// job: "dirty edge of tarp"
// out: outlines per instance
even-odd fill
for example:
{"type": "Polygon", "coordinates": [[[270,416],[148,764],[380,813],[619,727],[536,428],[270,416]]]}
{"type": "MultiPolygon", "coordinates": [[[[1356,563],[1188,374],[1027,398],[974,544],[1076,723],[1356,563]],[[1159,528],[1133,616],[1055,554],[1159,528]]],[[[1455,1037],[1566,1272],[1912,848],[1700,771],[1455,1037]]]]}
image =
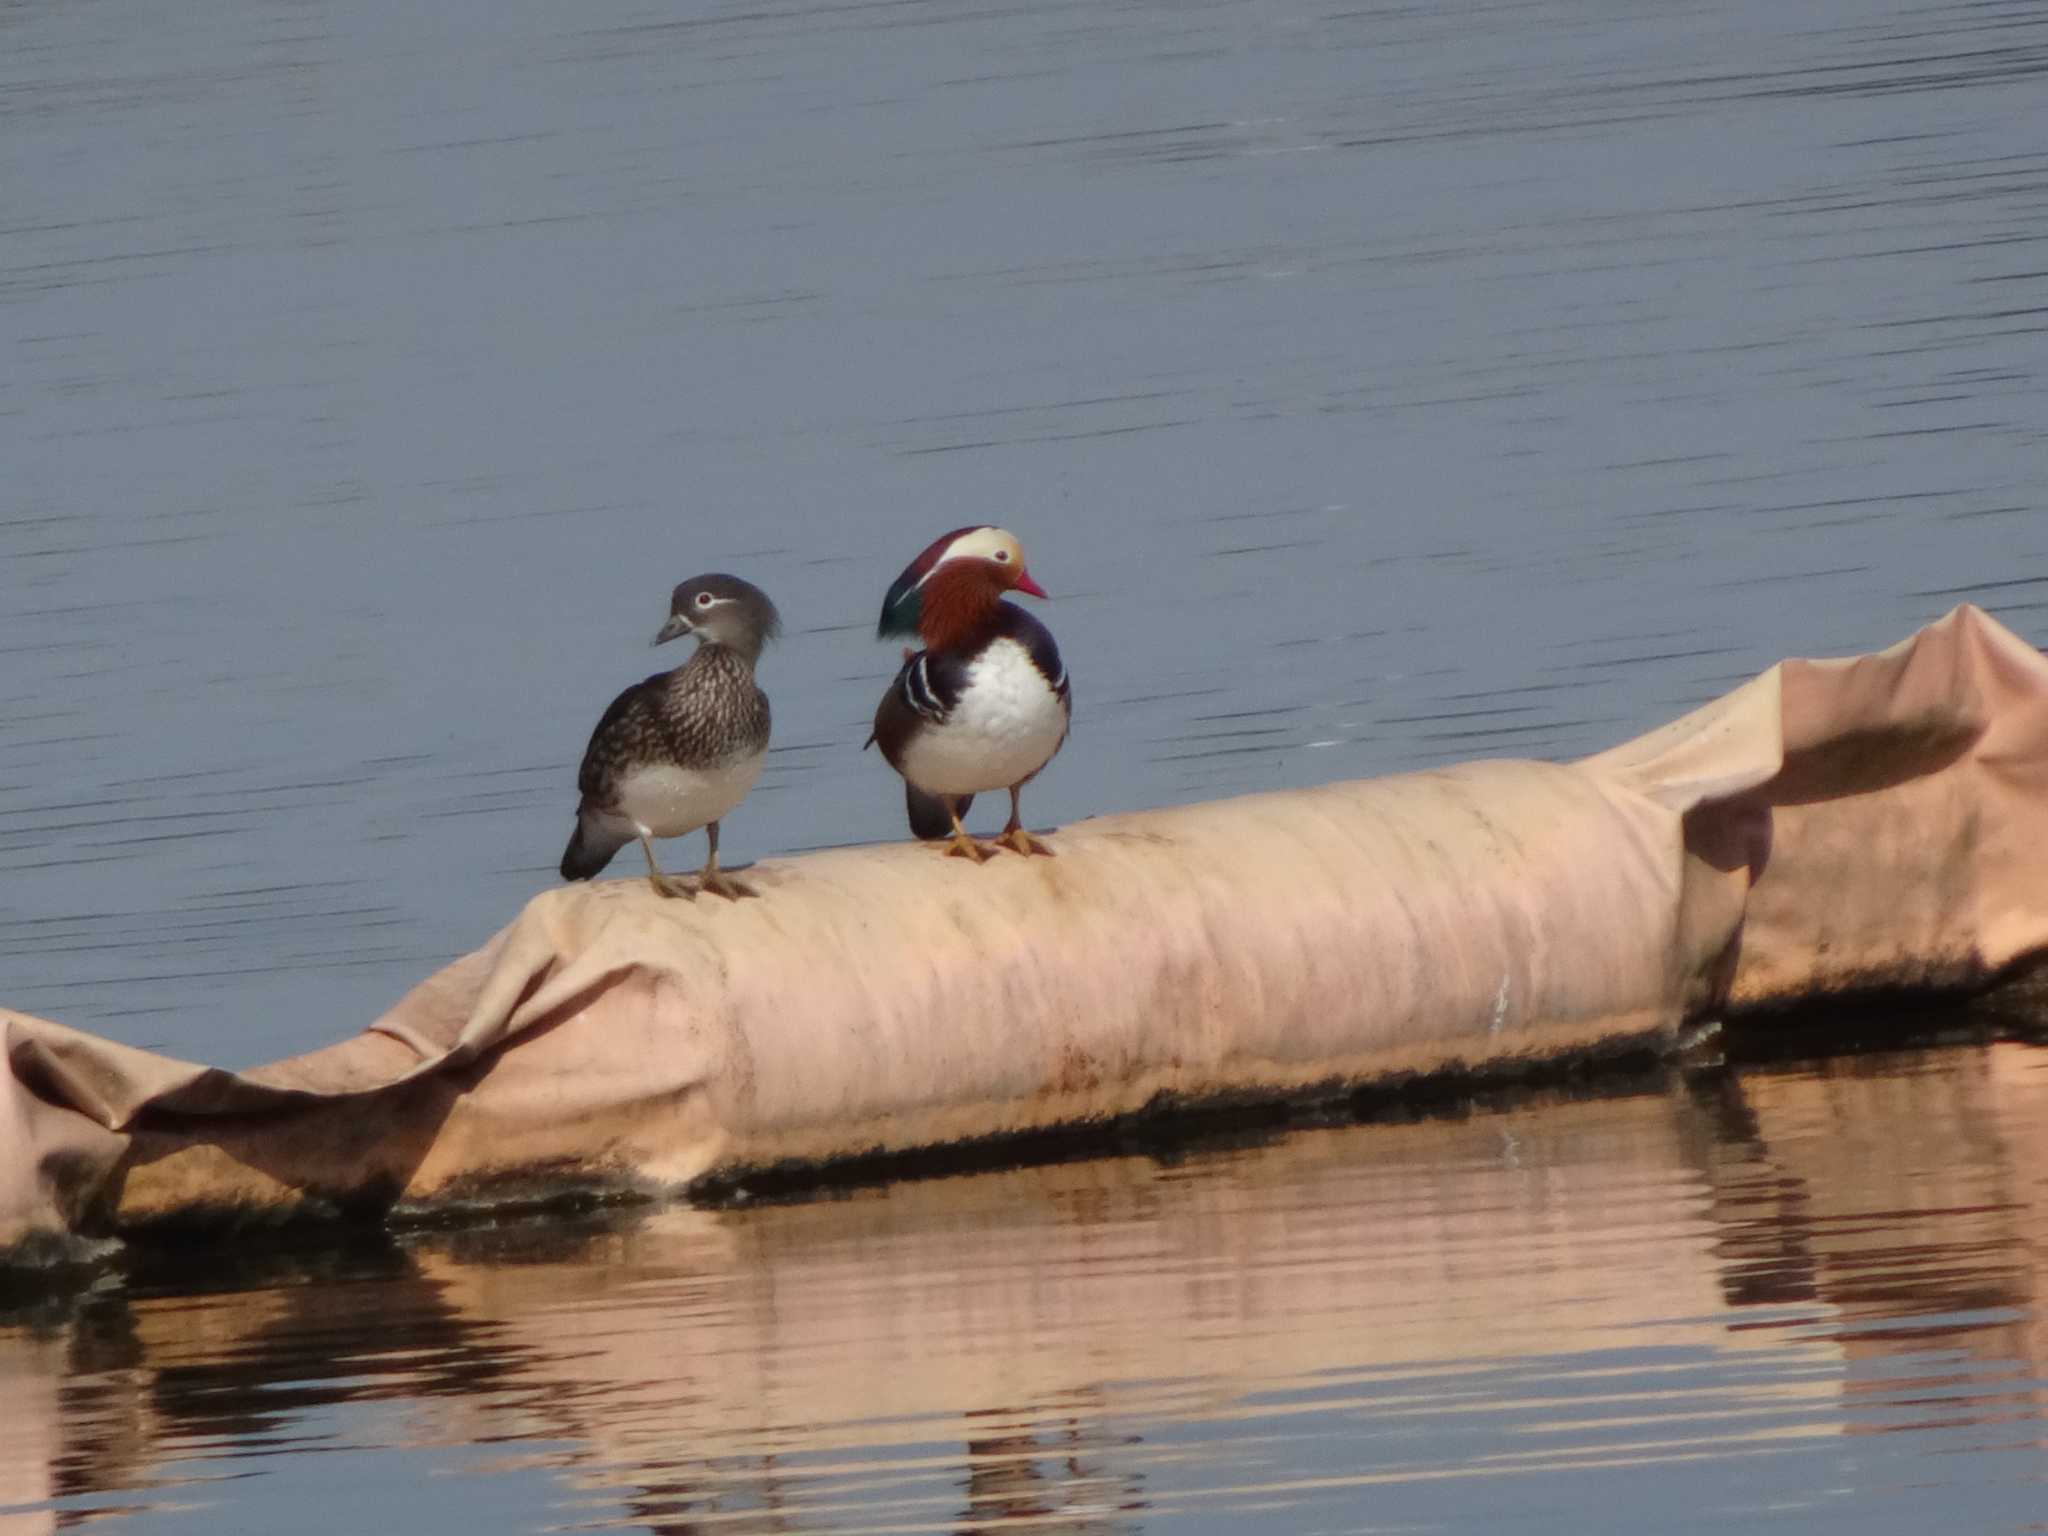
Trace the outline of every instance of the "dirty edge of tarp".
{"type": "Polygon", "coordinates": [[[1060,830],[1054,859],[1001,858],[979,868],[910,844],[827,851],[754,867],[758,901],[662,901],[637,878],[546,891],[485,946],[420,983],[365,1032],[243,1074],[194,1065],[0,1009],[11,1072],[0,1086],[0,1258],[48,1260],[160,1223],[271,1221],[343,1211],[428,1210],[574,1189],[674,1194],[706,1179],[1098,1124],[1157,1106],[1286,1098],[1453,1070],[1486,1072],[1675,1035],[1684,1021],[1847,991],[1977,987],[2048,945],[2048,888],[2033,867],[2048,814],[2048,660],[1967,605],[1886,652],[1844,660],[1788,661],[1669,725],[1577,764],[1498,761],[1083,821],[1060,830]]]}

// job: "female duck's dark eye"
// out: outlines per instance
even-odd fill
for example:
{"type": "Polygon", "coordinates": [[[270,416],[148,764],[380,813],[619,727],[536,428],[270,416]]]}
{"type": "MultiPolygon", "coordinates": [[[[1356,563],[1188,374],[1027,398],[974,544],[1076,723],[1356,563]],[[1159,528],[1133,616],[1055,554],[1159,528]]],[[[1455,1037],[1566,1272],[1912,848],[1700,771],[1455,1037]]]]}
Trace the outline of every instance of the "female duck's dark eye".
{"type": "Polygon", "coordinates": [[[700,608],[708,608],[713,603],[712,595],[708,592],[700,592],[696,599],[696,605],[700,608]]]}

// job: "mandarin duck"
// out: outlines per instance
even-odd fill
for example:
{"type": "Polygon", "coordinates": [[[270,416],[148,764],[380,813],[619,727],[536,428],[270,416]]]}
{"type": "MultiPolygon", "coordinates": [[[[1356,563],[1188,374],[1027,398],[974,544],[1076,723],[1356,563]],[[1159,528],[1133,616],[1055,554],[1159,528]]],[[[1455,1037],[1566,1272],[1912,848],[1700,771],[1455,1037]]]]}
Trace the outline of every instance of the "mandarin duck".
{"type": "Polygon", "coordinates": [[[764,592],[738,577],[713,573],[692,578],[673,589],[669,617],[651,642],[656,646],[688,633],[699,641],[695,652],[683,666],[648,678],[624,690],[603,713],[579,768],[577,824],[560,863],[563,880],[587,880],[602,870],[620,847],[637,838],[647,859],[650,885],[664,897],[695,897],[687,882],[661,872],[649,840],[706,829],[709,849],[697,886],[733,900],[755,892],[718,870],[719,822],[744,799],[762,770],[770,735],[770,705],[755,679],[755,666],[765,642],[780,633],[779,614],[764,592]]]}
{"type": "Polygon", "coordinates": [[[976,792],[1007,788],[1011,803],[1009,820],[997,842],[1021,854],[1051,855],[1052,849],[1021,826],[1020,789],[1043,769],[1065,741],[1070,721],[1070,683],[1053,637],[1036,618],[1002,598],[1012,590],[1043,598],[1047,596],[1028,574],[1019,541],[1005,529],[978,525],[949,532],[936,540],[905,569],[885,595],[877,637],[916,636],[924,648],[905,651],[904,662],[877,709],[870,740],[905,780],[909,827],[921,840],[947,840],[946,854],[984,861],[995,851],[967,834],[961,822],[976,792]]]}

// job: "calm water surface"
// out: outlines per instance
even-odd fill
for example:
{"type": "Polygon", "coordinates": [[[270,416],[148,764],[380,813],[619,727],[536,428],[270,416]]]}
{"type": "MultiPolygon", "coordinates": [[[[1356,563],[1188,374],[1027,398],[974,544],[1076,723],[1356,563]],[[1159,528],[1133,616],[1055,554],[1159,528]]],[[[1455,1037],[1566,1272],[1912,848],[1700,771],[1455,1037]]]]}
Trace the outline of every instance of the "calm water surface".
{"type": "Polygon", "coordinates": [[[49,1302],[0,1323],[0,1376],[13,1422],[0,1456],[0,1532],[32,1532],[122,1514],[114,1529],[888,1532],[1441,1531],[2039,1531],[2048,1509],[2048,1311],[2038,1258],[2048,1227],[2048,1049],[1998,1044],[1681,1077],[1596,1099],[1539,1098],[1456,1117],[1300,1131],[1275,1140],[922,1181],[799,1204],[504,1226],[266,1259],[217,1251],[148,1265],[72,1303],[49,1302]]]}
{"type": "MultiPolygon", "coordinates": [[[[937,530],[987,518],[1021,532],[1077,683],[1075,736],[1027,802],[1038,822],[1490,754],[1575,756],[1649,727],[1777,659],[1882,646],[1965,598],[2047,638],[2048,11],[2017,0],[1314,5],[1273,0],[520,5],[471,0],[10,0],[0,15],[0,1001],[140,1044],[240,1066],[354,1031],[426,971],[477,945],[554,878],[583,740],[687,574],[726,567],[767,586],[791,625],[763,669],[779,722],[770,771],[725,831],[733,859],[902,835],[895,779],[857,747],[893,654],[869,638],[880,591],[937,530]]],[[[803,1204],[429,1235],[328,1252],[143,1261],[82,1297],[23,1304],[0,1329],[0,1528],[35,1530],[123,1513],[132,1529],[1203,1530],[1665,1529],[2042,1530],[2042,1055],[2009,1045],[1746,1072],[1602,1099],[925,1183],[803,1204]]]]}

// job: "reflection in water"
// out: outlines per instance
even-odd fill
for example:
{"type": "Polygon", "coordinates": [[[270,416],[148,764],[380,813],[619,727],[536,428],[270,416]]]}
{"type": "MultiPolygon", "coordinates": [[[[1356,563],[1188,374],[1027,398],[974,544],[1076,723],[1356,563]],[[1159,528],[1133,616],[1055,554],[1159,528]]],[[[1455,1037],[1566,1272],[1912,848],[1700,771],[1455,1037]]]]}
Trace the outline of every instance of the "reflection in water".
{"type": "Polygon", "coordinates": [[[2033,1254],[2048,1237],[2048,1195],[2038,1177],[2048,1112],[2048,1051],[1997,1044],[1688,1076],[1598,1098],[1555,1097],[1414,1123],[1302,1130],[1260,1143],[934,1179],[799,1203],[511,1224],[239,1261],[140,1255],[126,1280],[0,1332],[0,1370],[12,1402],[45,1405],[3,1465],[6,1530],[131,1509],[156,1528],[261,1522],[332,1462],[396,1456],[395,1484],[469,1505],[507,1485],[527,1490],[506,1529],[620,1525],[662,1531],[900,1530],[1122,1532],[1279,1510],[1290,1527],[1444,1525],[1540,1511],[1583,1528],[1745,1528],[1775,1510],[1907,1531],[1949,1508],[1988,1528],[2048,1499],[2042,1392],[2048,1333],[2033,1254]],[[1874,1463],[1854,1449],[1875,1435],[1892,1448],[1874,1463]]]}
{"type": "Polygon", "coordinates": [[[2041,1421],[2048,1406],[2048,1337],[2037,1251],[2047,1236],[2048,1202],[2035,1171],[2040,1148],[2024,1121],[2048,1108],[2040,1054],[1973,1051],[1924,1057],[1874,1056],[1840,1058],[1774,1086],[1770,1120],[1754,1136],[1720,1143],[1731,1176],[1715,1212],[1727,1235],[1723,1250],[1730,1302],[1821,1300],[1828,1309],[1827,1335],[1843,1353],[1852,1431],[1880,1432],[2016,1422],[2030,1425],[2009,1443],[2048,1447],[2041,1421]]]}
{"type": "Polygon", "coordinates": [[[1136,1474],[1120,1478],[1113,1472],[1119,1447],[1138,1443],[1135,1436],[1114,1436],[1102,1427],[1098,1416],[1105,1410],[1098,1392],[1086,1392],[1091,1413],[1043,1415],[1012,1408],[976,1409],[964,1416],[973,1428],[1010,1425],[1012,1432],[979,1435],[966,1441],[966,1505],[957,1518],[960,1536],[985,1536],[1011,1522],[1029,1521],[1033,1528],[1074,1536],[1105,1536],[1138,1528],[1131,1515],[1145,1507],[1136,1474]]]}

